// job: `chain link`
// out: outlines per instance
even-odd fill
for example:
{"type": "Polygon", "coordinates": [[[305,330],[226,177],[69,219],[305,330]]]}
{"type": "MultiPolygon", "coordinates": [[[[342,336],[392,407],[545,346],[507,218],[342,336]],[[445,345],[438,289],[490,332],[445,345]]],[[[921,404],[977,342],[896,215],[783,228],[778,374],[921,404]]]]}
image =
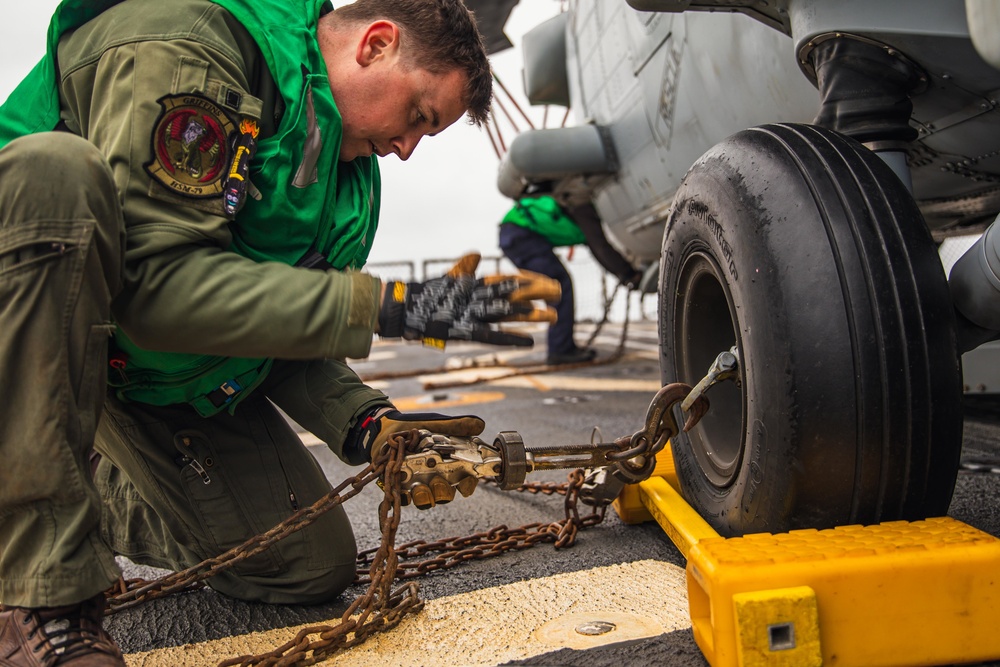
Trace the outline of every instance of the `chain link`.
{"type": "Polygon", "coordinates": [[[411,584],[394,591],[391,588],[396,575],[397,559],[394,547],[395,536],[400,522],[402,464],[406,453],[414,448],[419,440],[416,431],[407,431],[393,437],[392,446],[384,449],[373,468],[382,470],[383,499],[379,506],[379,523],[382,535],[381,543],[369,568],[370,585],[363,595],[355,599],[342,616],[339,624],[335,626],[322,625],[303,628],[293,639],[265,654],[240,656],[220,662],[218,667],[262,665],[260,666],[312,665],[325,659],[335,652],[362,643],[371,635],[392,629],[407,615],[421,610],[425,604],[418,597],[417,587],[411,584]]]}
{"type": "MultiPolygon", "coordinates": [[[[649,405],[643,430],[636,431],[631,437],[624,436],[614,441],[620,451],[606,454],[607,460],[615,463],[615,474],[628,483],[637,483],[649,477],[654,471],[656,454],[661,451],[669,439],[677,435],[681,429],[672,410],[685,399],[691,391],[691,386],[678,382],[663,386],[656,394],[649,405]]],[[[686,432],[702,418],[709,407],[707,399],[702,395],[695,400],[691,407],[683,427],[686,432]]]]}
{"type": "Polygon", "coordinates": [[[370,464],[357,476],[349,478],[311,506],[302,509],[268,531],[256,536],[216,557],[208,559],[192,567],[150,582],[139,579],[125,581],[106,593],[106,614],[110,615],[150,600],[199,587],[203,581],[247,559],[264,551],[281,539],[311,524],[322,514],[358,494],[364,486],[378,478],[386,463],[381,460],[378,465],[370,464]],[[346,487],[351,487],[350,491],[341,495],[346,487]]]}
{"type": "Polygon", "coordinates": [[[314,504],[297,512],[270,530],[214,558],[151,582],[139,579],[120,580],[118,585],[106,592],[107,615],[113,614],[153,599],[202,587],[205,580],[267,549],[281,539],[309,525],[325,512],[355,496],[370,482],[380,479],[384,495],[379,507],[379,521],[382,537],[378,547],[358,554],[355,584],[369,584],[365,593],[353,601],[336,626],[320,625],[304,628],[291,640],[267,653],[234,657],[220,662],[217,667],[313,665],[326,659],[334,653],[361,644],[374,634],[392,629],[407,615],[419,612],[424,606],[414,582],[391,591],[392,582],[451,568],[469,560],[479,560],[549,542],[557,548],[573,547],[579,530],[598,524],[605,518],[606,506],[581,518],[577,506],[585,472],[579,469],[570,472],[567,484],[527,483],[517,489],[525,492],[564,495],[565,518],[551,523],[533,523],[512,529],[502,525],[480,533],[433,542],[417,541],[395,546],[395,538],[400,520],[402,465],[405,454],[416,449],[420,439],[416,430],[393,435],[380,457],[357,475],[347,479],[314,504]]]}
{"type": "MultiPolygon", "coordinates": [[[[566,495],[568,486],[566,483],[532,482],[525,482],[515,491],[530,493],[534,495],[566,495]]],[[[496,479],[487,479],[486,482],[497,485],[496,479]]]]}
{"type": "MultiPolygon", "coordinates": [[[[404,580],[424,575],[434,571],[450,569],[468,560],[483,560],[511,551],[523,550],[541,543],[552,542],[557,549],[573,547],[578,530],[599,524],[605,517],[607,507],[598,508],[590,514],[581,517],[578,511],[579,493],[584,481],[584,472],[578,469],[569,473],[568,482],[561,485],[532,483],[523,485],[515,490],[533,493],[565,495],[565,518],[551,523],[531,523],[515,528],[501,525],[482,532],[430,542],[421,540],[406,543],[395,548],[399,559],[397,579],[404,580]]],[[[358,577],[355,583],[370,583],[363,572],[378,550],[372,549],[358,554],[358,577]]]]}

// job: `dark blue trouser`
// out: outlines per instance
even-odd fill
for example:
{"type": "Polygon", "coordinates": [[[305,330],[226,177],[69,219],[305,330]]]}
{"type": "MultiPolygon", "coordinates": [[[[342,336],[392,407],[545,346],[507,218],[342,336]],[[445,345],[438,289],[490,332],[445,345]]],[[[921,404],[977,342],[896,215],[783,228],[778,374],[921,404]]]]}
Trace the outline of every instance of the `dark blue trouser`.
{"type": "Polygon", "coordinates": [[[499,238],[500,248],[516,267],[541,274],[557,280],[561,284],[562,294],[559,304],[554,304],[558,315],[558,321],[549,326],[547,337],[549,355],[570,353],[576,349],[573,334],[575,314],[573,287],[570,274],[554,252],[552,244],[540,235],[517,225],[507,223],[500,225],[499,238]]]}

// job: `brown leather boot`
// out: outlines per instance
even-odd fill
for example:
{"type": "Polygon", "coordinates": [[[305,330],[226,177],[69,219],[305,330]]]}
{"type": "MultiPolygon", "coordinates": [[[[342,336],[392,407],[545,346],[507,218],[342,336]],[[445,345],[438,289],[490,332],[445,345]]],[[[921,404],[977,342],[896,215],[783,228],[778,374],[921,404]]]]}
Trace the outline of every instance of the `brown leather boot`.
{"type": "Polygon", "coordinates": [[[52,608],[21,608],[0,605],[0,667],[124,667],[125,663],[119,648],[101,626],[104,598],[102,594],[78,604],[52,608]]]}

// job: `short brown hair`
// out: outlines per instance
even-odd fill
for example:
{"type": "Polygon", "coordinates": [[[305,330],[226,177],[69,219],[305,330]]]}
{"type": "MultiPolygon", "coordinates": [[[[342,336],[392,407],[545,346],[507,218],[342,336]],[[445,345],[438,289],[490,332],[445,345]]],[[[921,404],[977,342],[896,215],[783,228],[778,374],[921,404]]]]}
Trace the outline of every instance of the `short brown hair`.
{"type": "Polygon", "coordinates": [[[492,98],[492,74],[485,45],[473,15],[461,0],[358,0],[335,10],[336,18],[354,22],[392,21],[400,28],[404,45],[411,38],[415,47],[409,52],[415,66],[434,73],[457,69],[462,70],[467,76],[465,103],[472,123],[481,127],[488,120],[492,98]]]}

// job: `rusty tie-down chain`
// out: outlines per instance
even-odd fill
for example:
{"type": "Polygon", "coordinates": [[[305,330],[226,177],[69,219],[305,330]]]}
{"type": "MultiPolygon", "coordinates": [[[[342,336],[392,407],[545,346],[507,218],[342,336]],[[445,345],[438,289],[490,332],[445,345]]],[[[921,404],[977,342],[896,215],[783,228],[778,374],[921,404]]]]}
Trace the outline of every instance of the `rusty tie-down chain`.
{"type": "Polygon", "coordinates": [[[381,456],[357,475],[346,480],[312,505],[297,512],[270,530],[216,557],[152,582],[140,580],[120,581],[118,589],[108,592],[106,614],[110,615],[150,600],[199,587],[203,581],[265,550],[281,539],[311,524],[322,514],[358,494],[361,489],[384,474],[384,496],[378,510],[382,539],[379,547],[359,553],[357,559],[359,570],[354,583],[369,585],[367,591],[350,605],[336,626],[323,625],[304,628],[290,641],[265,654],[230,658],[219,663],[217,667],[246,666],[311,665],[326,659],[334,652],[360,644],[373,634],[392,629],[407,615],[422,610],[424,602],[418,598],[417,584],[410,583],[395,591],[389,591],[393,581],[416,577],[440,569],[447,569],[471,559],[482,559],[552,541],[557,549],[573,546],[578,530],[600,523],[604,518],[606,506],[582,518],[576,507],[584,476],[582,470],[571,471],[567,485],[526,484],[521,487],[523,491],[565,494],[566,519],[550,523],[534,523],[512,529],[502,525],[478,534],[432,542],[411,542],[395,548],[394,542],[400,519],[400,472],[405,454],[417,445],[418,431],[403,431],[391,437],[381,456]],[[428,554],[436,554],[431,558],[416,560],[428,554]]]}
{"type": "Polygon", "coordinates": [[[233,658],[219,663],[219,667],[226,665],[310,665],[325,659],[330,653],[362,643],[369,635],[393,628],[405,615],[422,610],[423,602],[417,598],[417,586],[410,584],[391,592],[397,565],[394,541],[400,518],[400,472],[405,454],[416,442],[416,431],[407,431],[394,435],[377,459],[358,475],[345,481],[311,506],[304,508],[270,530],[214,558],[182,571],[110,596],[107,601],[108,614],[132,607],[146,601],[191,588],[206,579],[248,558],[264,551],[280,539],[311,524],[324,512],[358,494],[364,486],[383,475],[384,496],[379,508],[379,519],[382,535],[381,544],[371,562],[368,574],[370,585],[366,593],[355,600],[345,612],[340,623],[334,627],[324,626],[302,629],[294,639],[266,654],[233,658]],[[313,640],[308,637],[320,633],[319,639],[313,640]],[[350,485],[350,491],[340,495],[350,485]]]}
{"type": "MultiPolygon", "coordinates": [[[[453,567],[468,560],[483,559],[551,541],[557,549],[572,546],[580,529],[599,524],[605,518],[607,503],[597,505],[591,514],[581,517],[577,508],[586,477],[582,468],[570,471],[567,484],[526,483],[517,490],[543,494],[564,493],[565,519],[549,523],[533,523],[512,529],[501,525],[481,533],[431,542],[415,541],[396,547],[394,543],[400,520],[402,468],[406,454],[415,450],[420,440],[419,431],[403,431],[391,437],[380,455],[356,476],[347,479],[318,501],[294,514],[270,530],[214,558],[152,582],[137,580],[119,582],[119,589],[107,592],[107,615],[133,607],[143,602],[199,587],[203,581],[267,549],[281,539],[313,523],[322,514],[358,494],[367,485],[381,477],[384,495],[379,507],[379,521],[382,537],[379,548],[358,553],[356,584],[369,584],[367,591],[350,605],[336,626],[322,625],[303,628],[294,639],[264,654],[231,658],[220,662],[218,667],[265,665],[313,665],[334,653],[363,643],[371,635],[394,628],[406,615],[423,609],[416,584],[410,583],[392,592],[393,580],[402,580],[453,567]]],[[[662,388],[651,402],[644,429],[614,441],[621,451],[607,456],[634,476],[650,474],[655,453],[679,430],[670,411],[691,389],[679,383],[662,388]],[[638,466],[636,457],[644,457],[649,463],[638,466]]],[[[701,396],[688,416],[684,431],[697,422],[708,408],[708,402],[701,396]]]]}
{"type": "MultiPolygon", "coordinates": [[[[570,471],[567,484],[558,485],[547,483],[526,483],[516,490],[534,493],[565,495],[565,518],[551,523],[531,523],[515,528],[500,525],[485,531],[462,537],[453,537],[431,542],[420,540],[408,542],[396,548],[399,561],[396,578],[402,580],[421,576],[434,571],[449,569],[469,560],[482,560],[508,552],[526,549],[541,543],[552,542],[555,548],[567,548],[573,546],[579,530],[599,524],[605,517],[607,505],[597,508],[590,514],[581,517],[578,510],[579,493],[584,481],[583,469],[570,471]]],[[[363,574],[367,566],[377,555],[377,549],[358,553],[358,577],[354,583],[369,583],[370,579],[363,574]]]]}
{"type": "Polygon", "coordinates": [[[408,584],[393,592],[391,588],[396,575],[398,558],[394,545],[395,537],[400,521],[401,496],[400,487],[402,462],[408,450],[416,444],[417,434],[414,430],[391,436],[390,441],[394,445],[384,449],[375,467],[384,469],[383,486],[384,495],[379,507],[379,522],[382,538],[368,569],[369,586],[365,593],[353,601],[336,626],[321,625],[304,628],[293,639],[265,654],[240,656],[220,662],[217,667],[261,665],[312,665],[324,660],[333,653],[363,643],[370,635],[394,628],[406,615],[420,611],[425,603],[418,598],[417,584],[408,584]]]}
{"type": "MultiPolygon", "coordinates": [[[[370,464],[359,474],[346,480],[312,505],[300,510],[266,532],[256,536],[216,557],[210,558],[194,566],[150,582],[139,580],[119,582],[118,587],[108,592],[106,602],[106,614],[112,614],[138,605],[147,601],[197,587],[205,580],[255,555],[261,553],[280,540],[314,522],[320,515],[360,493],[363,487],[378,478],[390,462],[395,463],[395,458],[390,459],[387,452],[382,459],[370,464]],[[340,495],[349,485],[352,490],[340,495]]],[[[400,452],[397,473],[405,454],[402,447],[387,447],[385,451],[400,452]]],[[[410,435],[407,431],[400,435],[410,435]]],[[[386,483],[386,487],[395,486],[386,483]]]]}

